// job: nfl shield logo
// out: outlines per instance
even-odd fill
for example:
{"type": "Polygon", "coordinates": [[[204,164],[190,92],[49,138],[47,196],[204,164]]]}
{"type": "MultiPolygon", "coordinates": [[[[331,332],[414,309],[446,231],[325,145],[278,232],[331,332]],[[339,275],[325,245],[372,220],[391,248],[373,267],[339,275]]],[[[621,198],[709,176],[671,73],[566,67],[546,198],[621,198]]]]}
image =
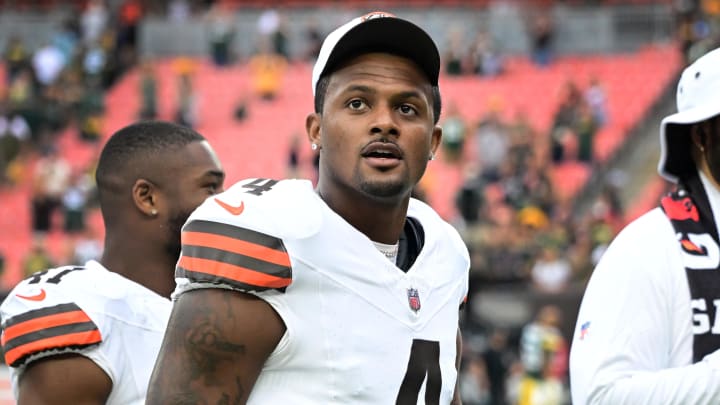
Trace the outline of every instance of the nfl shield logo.
{"type": "Polygon", "coordinates": [[[412,310],[417,313],[420,310],[421,306],[418,290],[414,288],[408,288],[407,291],[409,305],[412,310]]]}

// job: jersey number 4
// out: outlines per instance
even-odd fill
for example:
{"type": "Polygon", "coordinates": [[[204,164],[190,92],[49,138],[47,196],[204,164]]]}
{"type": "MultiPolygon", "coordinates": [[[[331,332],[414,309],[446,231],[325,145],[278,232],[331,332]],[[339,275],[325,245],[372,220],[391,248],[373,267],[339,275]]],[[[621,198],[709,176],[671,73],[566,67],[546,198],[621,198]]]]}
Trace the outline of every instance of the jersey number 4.
{"type": "Polygon", "coordinates": [[[397,405],[416,405],[418,400],[419,392],[423,382],[426,381],[425,398],[424,404],[429,405],[435,405],[439,404],[440,395],[442,383],[442,379],[439,361],[440,353],[439,342],[418,339],[414,339],[411,347],[410,356],[408,363],[408,367],[399,391],[396,402],[397,405]]]}

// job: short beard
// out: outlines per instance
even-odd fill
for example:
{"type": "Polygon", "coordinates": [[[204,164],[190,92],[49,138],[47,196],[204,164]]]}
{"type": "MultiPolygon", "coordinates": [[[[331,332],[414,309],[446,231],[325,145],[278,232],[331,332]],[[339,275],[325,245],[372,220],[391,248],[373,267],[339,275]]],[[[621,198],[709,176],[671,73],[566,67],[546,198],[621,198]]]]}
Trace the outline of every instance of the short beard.
{"type": "Polygon", "coordinates": [[[167,223],[168,235],[168,239],[165,246],[165,250],[168,255],[175,260],[178,260],[181,253],[181,234],[183,226],[191,214],[191,212],[181,212],[169,219],[167,223]]]}
{"type": "Polygon", "coordinates": [[[365,194],[380,199],[386,199],[403,196],[409,192],[407,185],[403,182],[371,182],[363,180],[359,182],[360,190],[365,194]]]}

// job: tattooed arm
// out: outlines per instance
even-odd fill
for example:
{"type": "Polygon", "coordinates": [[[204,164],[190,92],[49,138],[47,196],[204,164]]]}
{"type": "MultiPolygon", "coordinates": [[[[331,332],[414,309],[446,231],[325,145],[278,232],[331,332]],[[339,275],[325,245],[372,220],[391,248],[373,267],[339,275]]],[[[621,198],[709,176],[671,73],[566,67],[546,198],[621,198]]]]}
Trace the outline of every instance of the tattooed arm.
{"type": "Polygon", "coordinates": [[[147,404],[179,405],[204,404],[245,404],[263,365],[285,332],[284,323],[270,305],[260,299],[248,294],[218,289],[203,289],[183,293],[175,302],[160,352],[149,384],[147,404]]]}

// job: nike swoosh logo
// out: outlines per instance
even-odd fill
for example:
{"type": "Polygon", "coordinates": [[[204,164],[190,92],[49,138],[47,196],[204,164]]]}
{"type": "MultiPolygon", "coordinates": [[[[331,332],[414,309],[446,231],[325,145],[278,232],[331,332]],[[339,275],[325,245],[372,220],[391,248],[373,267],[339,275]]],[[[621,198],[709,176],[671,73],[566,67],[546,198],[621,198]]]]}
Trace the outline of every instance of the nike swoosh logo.
{"type": "Polygon", "coordinates": [[[38,294],[27,296],[19,294],[16,294],[17,297],[33,301],[41,301],[45,299],[46,297],[46,293],[44,289],[40,289],[40,291],[38,294]]]}
{"type": "Polygon", "coordinates": [[[244,210],[244,202],[241,202],[239,206],[233,206],[226,203],[217,198],[214,198],[215,202],[231,214],[236,216],[241,214],[244,210]]]}

